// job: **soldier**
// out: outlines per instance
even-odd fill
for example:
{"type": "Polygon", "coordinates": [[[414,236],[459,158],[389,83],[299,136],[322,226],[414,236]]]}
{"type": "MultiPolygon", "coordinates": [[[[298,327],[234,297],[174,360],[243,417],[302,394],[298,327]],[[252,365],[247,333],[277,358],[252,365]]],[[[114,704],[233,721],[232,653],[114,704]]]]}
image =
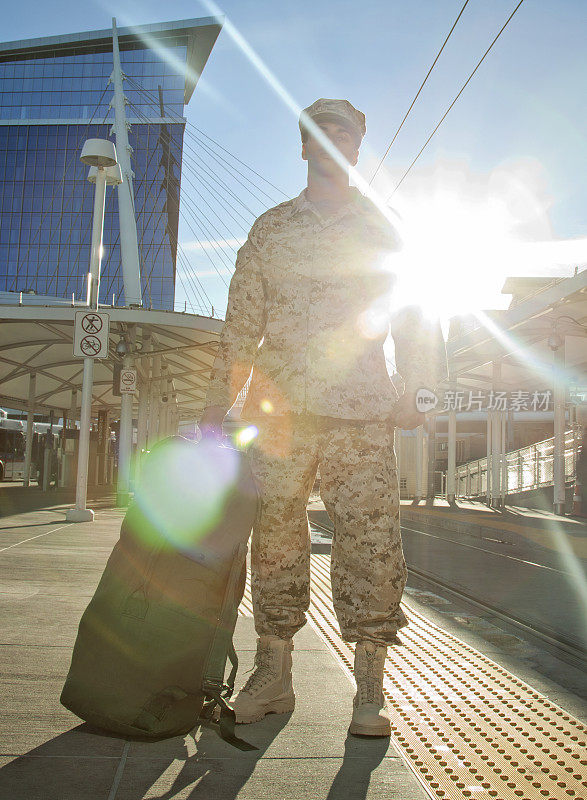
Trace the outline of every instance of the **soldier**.
{"type": "Polygon", "coordinates": [[[426,415],[416,409],[415,394],[420,387],[434,388],[446,373],[446,355],[440,325],[427,323],[417,307],[394,309],[393,255],[400,247],[398,234],[374,204],[349,184],[348,167],[342,168],[332,152],[335,147],[349,165],[356,166],[366,117],[346,100],[319,99],[301,114],[302,157],[308,164],[307,188],[297,197],[268,210],[257,219],[239,252],[230,286],[226,316],[200,426],[204,435],[221,435],[222,421],[255,366],[241,417],[257,425],[258,435],[248,453],[262,500],[252,535],[251,564],[255,627],[258,634],[255,668],[233,703],[237,722],[254,722],[270,712],[283,713],[293,710],[295,698],[291,675],[293,636],[305,623],[310,599],[310,537],[306,505],[320,465],[321,496],[334,527],[331,568],[334,607],[344,640],[356,643],[354,671],[357,684],[350,733],[390,736],[390,716],[382,692],[383,670],[388,645],[396,641],[397,630],[408,623],[399,605],[407,577],[399,525],[399,494],[394,447],[394,425],[411,430],[424,422],[426,415]],[[383,345],[391,326],[398,368],[406,388],[399,400],[386,368],[383,345]],[[318,127],[332,146],[325,148],[311,132],[318,127]]]}

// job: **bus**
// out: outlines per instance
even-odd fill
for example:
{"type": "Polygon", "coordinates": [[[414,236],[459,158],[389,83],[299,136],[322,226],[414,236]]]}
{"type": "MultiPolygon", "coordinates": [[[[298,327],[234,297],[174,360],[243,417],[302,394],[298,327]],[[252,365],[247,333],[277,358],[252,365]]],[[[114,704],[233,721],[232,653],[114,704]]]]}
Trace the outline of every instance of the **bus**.
{"type": "Polygon", "coordinates": [[[0,481],[15,480],[23,480],[24,474],[25,446],[25,429],[22,421],[7,418],[6,411],[0,417],[0,481]]]}
{"type": "MultiPolygon", "coordinates": [[[[0,481],[22,481],[24,477],[25,454],[27,422],[23,420],[9,419],[5,409],[0,409],[0,481]]],[[[54,437],[59,434],[62,426],[48,423],[34,422],[33,433],[30,479],[37,480],[40,471],[43,445],[50,429],[54,437]]]]}

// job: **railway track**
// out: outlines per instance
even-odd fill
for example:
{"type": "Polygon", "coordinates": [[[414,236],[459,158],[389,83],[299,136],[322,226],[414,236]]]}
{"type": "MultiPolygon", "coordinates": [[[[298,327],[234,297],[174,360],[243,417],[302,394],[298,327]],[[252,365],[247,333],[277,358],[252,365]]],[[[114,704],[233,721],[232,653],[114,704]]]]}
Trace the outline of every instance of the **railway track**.
{"type": "MultiPolygon", "coordinates": [[[[461,601],[471,607],[476,611],[491,615],[499,620],[510,632],[519,634],[528,640],[543,647],[567,663],[580,669],[587,670],[587,654],[579,642],[570,637],[565,636],[545,625],[537,625],[535,621],[526,620],[506,609],[487,603],[481,598],[472,595],[455,588],[435,575],[407,563],[409,573],[448,599],[461,601]]],[[[334,533],[333,528],[311,521],[311,527],[330,536],[334,533]]],[[[411,530],[416,530],[411,522],[411,530]]]]}

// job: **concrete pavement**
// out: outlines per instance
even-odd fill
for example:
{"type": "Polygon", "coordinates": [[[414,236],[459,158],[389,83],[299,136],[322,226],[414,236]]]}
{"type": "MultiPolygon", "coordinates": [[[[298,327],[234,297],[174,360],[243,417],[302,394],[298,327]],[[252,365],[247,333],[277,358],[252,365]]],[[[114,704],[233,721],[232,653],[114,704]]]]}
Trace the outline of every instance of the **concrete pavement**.
{"type": "MultiPolygon", "coordinates": [[[[394,798],[421,800],[428,796],[388,739],[364,739],[347,736],[353,692],[352,685],[324,641],[308,624],[295,639],[294,678],[298,699],[294,714],[271,716],[251,726],[238,726],[239,734],[261,748],[245,754],[225,744],[211,729],[198,729],[192,735],[154,744],[133,743],[98,735],[59,704],[59,696],[68,667],[79,619],[93,592],[119,531],[122,512],[108,508],[98,509],[95,523],[65,524],[61,505],[47,509],[26,512],[0,520],[0,601],[2,625],[0,657],[3,680],[3,705],[0,741],[0,796],[16,800],[139,800],[143,798],[214,798],[218,800],[300,800],[304,798],[336,800],[373,800],[394,798]]],[[[251,616],[240,616],[235,641],[241,662],[237,683],[252,666],[255,648],[255,635],[251,616]]]]}

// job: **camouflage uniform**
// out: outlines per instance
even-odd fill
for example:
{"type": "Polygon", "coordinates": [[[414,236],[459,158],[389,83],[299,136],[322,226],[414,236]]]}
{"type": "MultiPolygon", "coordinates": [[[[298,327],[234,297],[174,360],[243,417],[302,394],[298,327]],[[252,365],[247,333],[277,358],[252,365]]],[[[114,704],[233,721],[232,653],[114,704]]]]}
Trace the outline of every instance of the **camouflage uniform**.
{"type": "Polygon", "coordinates": [[[251,462],[261,490],[261,510],[253,529],[252,552],[253,594],[257,633],[288,637],[304,624],[309,600],[309,536],[306,504],[320,463],[322,497],[335,528],[332,557],[333,594],[342,635],[349,640],[389,641],[405,621],[399,605],[406,578],[399,526],[399,502],[391,414],[398,396],[387,372],[383,348],[390,326],[395,343],[396,365],[409,391],[425,386],[433,390],[446,373],[446,356],[440,326],[427,325],[416,308],[393,309],[393,253],[399,249],[398,235],[372,203],[355,189],[351,189],[350,201],[325,219],[303,192],[296,198],[269,210],[257,219],[238,255],[230,288],[226,318],[205,404],[230,408],[254,367],[241,417],[256,424],[260,432],[251,451],[251,462]]]}

